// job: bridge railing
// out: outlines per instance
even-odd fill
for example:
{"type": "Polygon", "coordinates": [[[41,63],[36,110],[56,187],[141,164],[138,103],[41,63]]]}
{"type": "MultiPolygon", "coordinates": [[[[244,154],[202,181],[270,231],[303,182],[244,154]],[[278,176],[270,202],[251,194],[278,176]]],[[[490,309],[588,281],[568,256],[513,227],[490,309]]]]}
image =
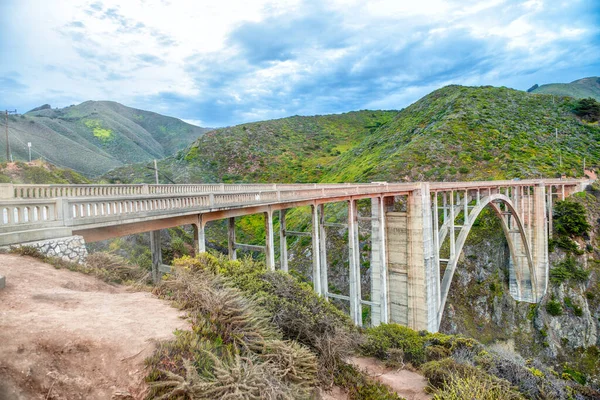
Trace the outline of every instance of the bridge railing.
{"type": "MultiPolygon", "coordinates": [[[[66,226],[114,220],[125,220],[144,217],[150,214],[176,214],[182,212],[200,212],[211,209],[238,207],[313,199],[333,198],[354,195],[396,193],[407,192],[418,188],[421,183],[375,183],[373,184],[338,184],[326,185],[304,184],[280,185],[225,185],[221,184],[201,185],[10,185],[9,192],[14,195],[19,194],[17,198],[0,199],[0,228],[9,231],[19,228],[30,229],[35,225],[61,221],[66,226]],[[180,191],[176,193],[167,193],[170,191],[180,191]]],[[[553,184],[578,185],[585,181],[571,180],[537,180],[531,181],[453,182],[429,184],[432,190],[442,190],[446,188],[495,187],[523,185],[534,185],[542,182],[548,185],[553,184]]],[[[1,185],[0,189],[6,189],[8,185],[1,185]]]]}
{"type": "Polygon", "coordinates": [[[276,190],[286,190],[348,186],[374,186],[370,184],[178,184],[174,185],[136,184],[74,185],[68,184],[63,185],[57,184],[47,185],[39,184],[0,184],[0,199],[9,199],[13,198],[26,199],[39,199],[87,197],[105,197],[147,195],[167,195],[176,194],[209,193],[250,192],[276,190]]]}

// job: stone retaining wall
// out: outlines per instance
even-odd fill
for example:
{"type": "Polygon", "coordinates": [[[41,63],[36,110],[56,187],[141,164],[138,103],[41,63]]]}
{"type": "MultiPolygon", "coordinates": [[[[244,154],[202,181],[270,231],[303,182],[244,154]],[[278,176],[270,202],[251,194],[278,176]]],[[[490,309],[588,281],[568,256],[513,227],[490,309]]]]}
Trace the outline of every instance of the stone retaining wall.
{"type": "Polygon", "coordinates": [[[76,262],[83,265],[88,254],[85,244],[84,238],[81,236],[69,236],[71,237],[66,237],[35,242],[25,243],[21,244],[24,246],[29,246],[35,248],[43,254],[47,256],[60,258],[65,261],[76,262]]]}

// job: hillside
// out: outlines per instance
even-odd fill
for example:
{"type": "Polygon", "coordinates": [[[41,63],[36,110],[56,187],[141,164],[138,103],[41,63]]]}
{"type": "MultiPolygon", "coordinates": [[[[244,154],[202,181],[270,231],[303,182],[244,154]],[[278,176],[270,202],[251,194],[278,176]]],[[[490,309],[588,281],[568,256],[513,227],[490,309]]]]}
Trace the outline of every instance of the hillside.
{"type": "Polygon", "coordinates": [[[20,162],[10,163],[0,163],[0,183],[31,184],[86,184],[91,183],[89,179],[69,169],[63,169],[40,160],[36,160],[31,163],[20,162]]]}
{"type": "MultiPolygon", "coordinates": [[[[573,98],[526,93],[506,88],[486,87],[465,87],[452,85],[435,91],[400,112],[386,111],[365,111],[336,115],[308,117],[294,117],[248,124],[216,130],[200,138],[190,147],[160,162],[159,169],[178,183],[223,181],[228,182],[352,182],[422,180],[463,180],[517,178],[566,175],[581,176],[584,157],[588,166],[600,166],[600,127],[583,122],[573,114],[573,98]]],[[[150,181],[152,173],[143,164],[109,172],[107,177],[114,181],[150,181]]]]}
{"type": "MultiPolygon", "coordinates": [[[[189,147],[173,156],[161,161],[158,169],[177,183],[193,182],[313,182],[321,180],[323,175],[341,156],[357,146],[380,127],[392,121],[398,111],[358,111],[344,114],[307,117],[296,116],[280,119],[246,124],[214,130],[201,137],[189,147]]],[[[145,163],[117,169],[106,175],[108,179],[130,182],[145,182],[154,179],[153,172],[147,169],[145,163]]]]}
{"type": "Polygon", "coordinates": [[[600,77],[588,77],[571,82],[566,84],[560,83],[547,84],[539,86],[535,85],[528,91],[532,93],[545,94],[551,94],[561,96],[569,96],[575,98],[588,98],[590,97],[600,101],[600,77]]]}
{"type": "MultiPolygon", "coordinates": [[[[34,109],[22,115],[10,115],[9,120],[9,128],[10,144],[14,160],[28,160],[27,142],[32,142],[32,159],[43,158],[57,165],[70,168],[88,176],[97,176],[113,168],[127,164],[166,157],[183,148],[208,130],[188,124],[178,119],[146,111],[130,108],[115,102],[101,101],[89,101],[61,109],[53,109],[46,105],[34,109]]],[[[0,145],[0,155],[6,153],[4,140],[0,145]]],[[[3,117],[0,125],[3,131],[5,124],[3,117]]]]}

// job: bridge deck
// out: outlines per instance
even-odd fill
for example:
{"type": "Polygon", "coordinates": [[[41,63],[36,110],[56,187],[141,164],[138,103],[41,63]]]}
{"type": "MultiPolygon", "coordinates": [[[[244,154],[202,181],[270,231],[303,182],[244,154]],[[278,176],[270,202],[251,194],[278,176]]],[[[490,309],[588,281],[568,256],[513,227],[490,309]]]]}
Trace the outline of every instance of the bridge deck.
{"type": "MultiPolygon", "coordinates": [[[[211,220],[307,205],[374,197],[403,195],[422,188],[423,182],[411,183],[327,184],[241,184],[135,185],[22,185],[0,184],[0,246],[67,235],[76,232],[107,228],[103,235],[95,235],[97,239],[156,229],[161,223],[166,227],[197,222],[200,214],[211,220]]],[[[464,182],[439,182],[427,183],[431,192],[454,190],[481,190],[506,187],[545,185],[566,186],[581,185],[588,180],[543,179],[539,180],[464,182]]]]}

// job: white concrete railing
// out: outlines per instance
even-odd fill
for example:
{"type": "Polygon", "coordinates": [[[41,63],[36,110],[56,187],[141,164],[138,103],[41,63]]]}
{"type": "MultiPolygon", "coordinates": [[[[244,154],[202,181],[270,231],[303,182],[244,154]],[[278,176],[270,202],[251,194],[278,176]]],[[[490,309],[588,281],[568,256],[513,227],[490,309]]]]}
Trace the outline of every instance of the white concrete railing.
{"type": "Polygon", "coordinates": [[[84,185],[54,184],[50,185],[36,184],[0,184],[0,199],[9,199],[13,198],[26,199],[43,199],[65,197],[71,198],[76,197],[107,197],[141,195],[152,195],[198,193],[250,192],[276,190],[285,190],[347,186],[373,186],[369,184],[248,184],[188,184],[166,185],[144,184],[84,185]]]}
{"type": "MultiPolygon", "coordinates": [[[[120,221],[132,218],[142,218],[149,215],[171,214],[179,212],[201,212],[205,210],[266,204],[293,202],[299,200],[333,198],[341,196],[406,192],[418,189],[422,183],[374,183],[370,184],[300,184],[282,185],[278,184],[236,185],[215,184],[189,185],[18,185],[6,184],[0,185],[0,230],[13,231],[18,228],[29,229],[28,225],[37,225],[60,220],[63,226],[72,226],[114,220],[120,221]],[[7,193],[16,196],[10,198],[7,193]]],[[[431,190],[449,190],[453,189],[502,187],[544,184],[549,185],[579,185],[587,183],[587,180],[569,180],[548,179],[542,180],[466,182],[437,182],[429,184],[431,190]]]]}

